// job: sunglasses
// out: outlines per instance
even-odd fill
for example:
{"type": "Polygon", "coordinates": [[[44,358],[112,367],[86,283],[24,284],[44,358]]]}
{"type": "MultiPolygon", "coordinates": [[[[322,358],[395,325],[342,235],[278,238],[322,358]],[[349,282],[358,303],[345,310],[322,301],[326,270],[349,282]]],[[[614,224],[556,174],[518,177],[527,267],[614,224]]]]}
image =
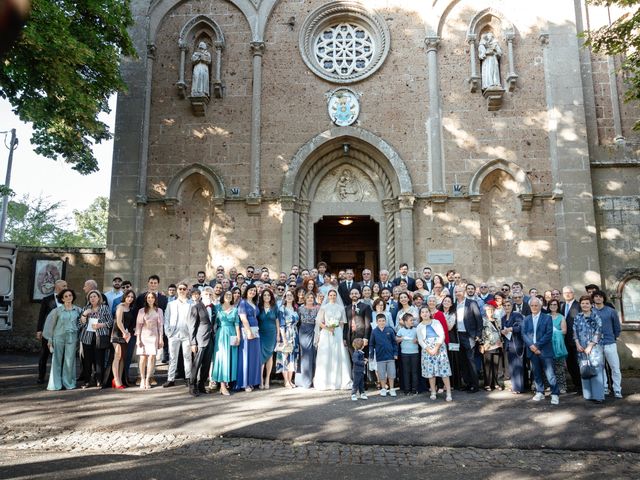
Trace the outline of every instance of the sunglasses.
{"type": "Polygon", "coordinates": [[[509,290],[508,288],[502,288],[501,291],[506,292],[510,291],[509,290]]]}
{"type": "Polygon", "coordinates": [[[178,289],[179,291],[183,291],[187,290],[187,288],[183,287],[179,287],[178,289]]]}

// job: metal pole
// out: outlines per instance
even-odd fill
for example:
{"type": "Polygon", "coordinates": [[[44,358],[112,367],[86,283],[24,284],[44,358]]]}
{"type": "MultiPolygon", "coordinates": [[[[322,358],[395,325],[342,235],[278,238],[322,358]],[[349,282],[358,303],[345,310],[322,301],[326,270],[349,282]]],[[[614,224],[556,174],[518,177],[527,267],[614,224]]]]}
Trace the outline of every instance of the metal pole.
{"type": "MultiPolygon", "coordinates": [[[[13,157],[13,152],[15,148],[17,142],[16,135],[16,130],[15,128],[11,130],[11,141],[9,147],[9,154],[8,161],[5,184],[6,189],[9,189],[10,185],[11,174],[13,157]]],[[[5,232],[7,220],[7,216],[9,195],[7,190],[3,198],[2,210],[2,214],[0,224],[0,242],[4,242],[5,232]]]]}

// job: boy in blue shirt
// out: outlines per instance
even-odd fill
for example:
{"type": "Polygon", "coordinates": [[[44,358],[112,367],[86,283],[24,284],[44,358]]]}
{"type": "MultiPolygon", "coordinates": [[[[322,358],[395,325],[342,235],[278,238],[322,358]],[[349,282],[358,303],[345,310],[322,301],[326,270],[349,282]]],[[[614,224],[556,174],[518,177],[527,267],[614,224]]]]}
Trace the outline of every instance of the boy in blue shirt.
{"type": "Polygon", "coordinates": [[[388,392],[390,396],[394,397],[398,396],[393,386],[396,374],[395,361],[398,357],[398,347],[394,330],[390,327],[386,325],[386,317],[383,313],[379,313],[376,317],[377,328],[373,329],[369,343],[369,354],[372,359],[375,351],[378,375],[381,385],[385,386],[388,379],[389,389],[383,388],[379,391],[381,396],[386,396],[388,392]]]}
{"type": "Polygon", "coordinates": [[[413,315],[407,312],[402,318],[404,325],[398,330],[396,340],[400,344],[401,354],[401,363],[404,391],[404,395],[413,394],[417,394],[419,375],[420,360],[419,353],[419,347],[417,337],[417,330],[413,324],[413,315]]]}

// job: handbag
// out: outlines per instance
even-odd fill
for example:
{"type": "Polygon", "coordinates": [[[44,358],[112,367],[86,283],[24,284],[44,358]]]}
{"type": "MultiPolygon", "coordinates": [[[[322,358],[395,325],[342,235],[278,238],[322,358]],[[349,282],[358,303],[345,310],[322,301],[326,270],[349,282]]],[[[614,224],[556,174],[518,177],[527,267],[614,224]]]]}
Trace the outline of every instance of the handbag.
{"type": "Polygon", "coordinates": [[[230,339],[230,346],[239,346],[240,342],[239,341],[239,337],[235,335],[229,337],[230,339]]]}
{"type": "Polygon", "coordinates": [[[589,359],[584,359],[586,360],[581,360],[580,365],[580,374],[581,378],[586,379],[591,379],[597,375],[597,371],[595,367],[591,363],[589,359]]]}

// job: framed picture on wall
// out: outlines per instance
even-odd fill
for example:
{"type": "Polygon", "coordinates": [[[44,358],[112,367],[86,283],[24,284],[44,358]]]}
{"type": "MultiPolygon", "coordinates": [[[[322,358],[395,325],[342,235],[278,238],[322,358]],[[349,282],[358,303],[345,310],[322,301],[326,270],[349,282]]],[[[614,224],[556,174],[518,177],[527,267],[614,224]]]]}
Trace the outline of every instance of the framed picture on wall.
{"type": "Polygon", "coordinates": [[[39,301],[43,298],[54,293],[54,285],[57,280],[64,279],[65,271],[65,262],[60,259],[35,259],[34,262],[32,278],[31,301],[35,302],[39,301]]]}

